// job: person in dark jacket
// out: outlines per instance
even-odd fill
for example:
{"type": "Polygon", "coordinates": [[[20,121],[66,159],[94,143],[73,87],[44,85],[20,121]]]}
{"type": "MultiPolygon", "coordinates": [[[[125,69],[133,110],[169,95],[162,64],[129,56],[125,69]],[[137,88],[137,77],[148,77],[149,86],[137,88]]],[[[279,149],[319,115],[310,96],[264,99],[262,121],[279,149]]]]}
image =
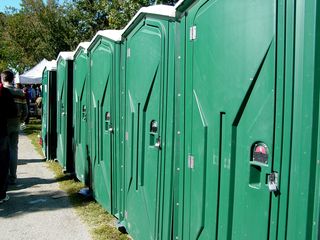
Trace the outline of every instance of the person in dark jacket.
{"type": "Polygon", "coordinates": [[[17,111],[17,115],[8,119],[8,126],[9,148],[10,155],[9,170],[9,184],[15,184],[17,177],[16,170],[17,172],[18,150],[18,145],[20,126],[23,122],[24,123],[28,113],[28,109],[26,100],[25,95],[21,89],[15,88],[13,84],[14,76],[13,72],[9,70],[5,70],[5,71],[1,73],[1,78],[3,85],[3,87],[9,90],[14,99],[14,102],[16,106],[17,111]]]}
{"type": "Polygon", "coordinates": [[[8,119],[16,116],[17,112],[12,95],[11,96],[10,91],[3,87],[2,83],[0,83],[0,113],[1,111],[0,120],[0,204],[10,199],[7,193],[7,184],[9,168],[9,154],[8,129],[8,119]]]}

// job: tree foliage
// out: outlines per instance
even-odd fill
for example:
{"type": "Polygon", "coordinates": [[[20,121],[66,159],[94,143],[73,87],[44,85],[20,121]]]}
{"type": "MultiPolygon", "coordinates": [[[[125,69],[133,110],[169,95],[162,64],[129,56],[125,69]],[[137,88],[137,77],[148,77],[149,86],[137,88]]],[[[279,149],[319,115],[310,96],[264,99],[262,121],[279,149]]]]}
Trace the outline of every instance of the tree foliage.
{"type": "MultiPolygon", "coordinates": [[[[22,73],[36,64],[44,58],[50,60],[56,58],[60,51],[67,51],[74,50],[81,41],[90,41],[98,30],[111,29],[122,29],[140,8],[151,4],[155,4],[156,0],[152,1],[148,0],[66,0],[60,5],[58,0],[47,0],[45,4],[42,0],[22,0],[20,11],[13,8],[8,9],[4,13],[0,13],[0,70],[10,68],[22,73]]],[[[158,3],[169,4],[174,4],[175,0],[165,0],[156,2],[158,3]]]]}
{"type": "Polygon", "coordinates": [[[11,68],[16,70],[19,72],[23,72],[33,66],[44,58],[50,59],[54,59],[61,50],[62,49],[70,49],[70,38],[72,38],[68,31],[68,27],[61,12],[62,9],[55,0],[49,0],[46,5],[40,0],[23,0],[22,2],[20,11],[12,10],[4,15],[3,22],[3,29],[1,32],[1,47],[0,54],[2,63],[1,68],[11,68]]]}

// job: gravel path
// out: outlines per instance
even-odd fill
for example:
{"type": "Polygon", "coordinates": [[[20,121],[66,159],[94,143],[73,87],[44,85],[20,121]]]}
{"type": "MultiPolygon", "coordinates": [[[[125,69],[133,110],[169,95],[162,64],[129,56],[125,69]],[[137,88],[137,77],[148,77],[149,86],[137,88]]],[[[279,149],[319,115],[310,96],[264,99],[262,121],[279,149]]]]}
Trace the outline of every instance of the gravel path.
{"type": "Polygon", "coordinates": [[[60,190],[52,172],[46,168],[46,164],[40,155],[36,152],[29,139],[25,135],[20,135],[19,142],[19,151],[18,180],[16,186],[10,186],[8,192],[10,200],[0,205],[0,240],[55,240],[59,239],[64,240],[87,240],[91,239],[87,227],[81,221],[72,208],[68,200],[66,193],[60,190]]]}

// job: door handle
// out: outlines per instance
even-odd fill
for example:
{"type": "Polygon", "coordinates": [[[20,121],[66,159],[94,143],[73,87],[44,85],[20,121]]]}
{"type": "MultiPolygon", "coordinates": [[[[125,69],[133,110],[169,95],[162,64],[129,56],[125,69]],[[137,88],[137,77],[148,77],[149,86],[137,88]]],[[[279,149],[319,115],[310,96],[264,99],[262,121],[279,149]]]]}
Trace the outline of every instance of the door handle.
{"type": "Polygon", "coordinates": [[[161,140],[160,136],[159,136],[156,141],[154,146],[160,150],[161,150],[161,140]]]}
{"type": "Polygon", "coordinates": [[[279,193],[279,186],[278,182],[279,174],[277,172],[273,172],[269,174],[268,175],[268,187],[269,191],[275,193],[275,195],[278,195],[279,193]]]}

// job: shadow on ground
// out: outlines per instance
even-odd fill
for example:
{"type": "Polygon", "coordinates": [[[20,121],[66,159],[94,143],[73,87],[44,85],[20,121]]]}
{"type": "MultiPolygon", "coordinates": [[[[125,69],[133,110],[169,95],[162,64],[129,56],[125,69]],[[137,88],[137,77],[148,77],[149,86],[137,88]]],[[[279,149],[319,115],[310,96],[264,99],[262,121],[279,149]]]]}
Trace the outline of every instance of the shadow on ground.
{"type": "Polygon", "coordinates": [[[62,191],[58,190],[50,191],[52,190],[43,190],[43,185],[52,183],[45,181],[39,181],[38,183],[32,182],[38,179],[34,178],[31,178],[29,179],[23,179],[24,184],[19,182],[16,186],[10,187],[8,193],[10,197],[10,200],[0,205],[0,217],[13,217],[30,212],[41,211],[48,211],[55,210],[63,208],[70,208],[68,197],[66,193],[62,191]]]}
{"type": "MultiPolygon", "coordinates": [[[[71,208],[69,199],[68,194],[61,190],[57,190],[57,187],[51,186],[55,183],[73,178],[70,176],[66,175],[62,177],[57,179],[52,178],[26,177],[22,177],[18,178],[16,185],[10,185],[8,188],[8,193],[10,197],[10,200],[0,205],[0,217],[8,218],[15,217],[32,212],[39,211],[53,211],[66,208],[71,208]]],[[[45,161],[42,159],[19,159],[19,165],[34,164],[45,161]]],[[[79,197],[82,205],[89,203],[89,199],[79,197]]],[[[26,169],[22,169],[22,171],[26,171],[26,169]]]]}

